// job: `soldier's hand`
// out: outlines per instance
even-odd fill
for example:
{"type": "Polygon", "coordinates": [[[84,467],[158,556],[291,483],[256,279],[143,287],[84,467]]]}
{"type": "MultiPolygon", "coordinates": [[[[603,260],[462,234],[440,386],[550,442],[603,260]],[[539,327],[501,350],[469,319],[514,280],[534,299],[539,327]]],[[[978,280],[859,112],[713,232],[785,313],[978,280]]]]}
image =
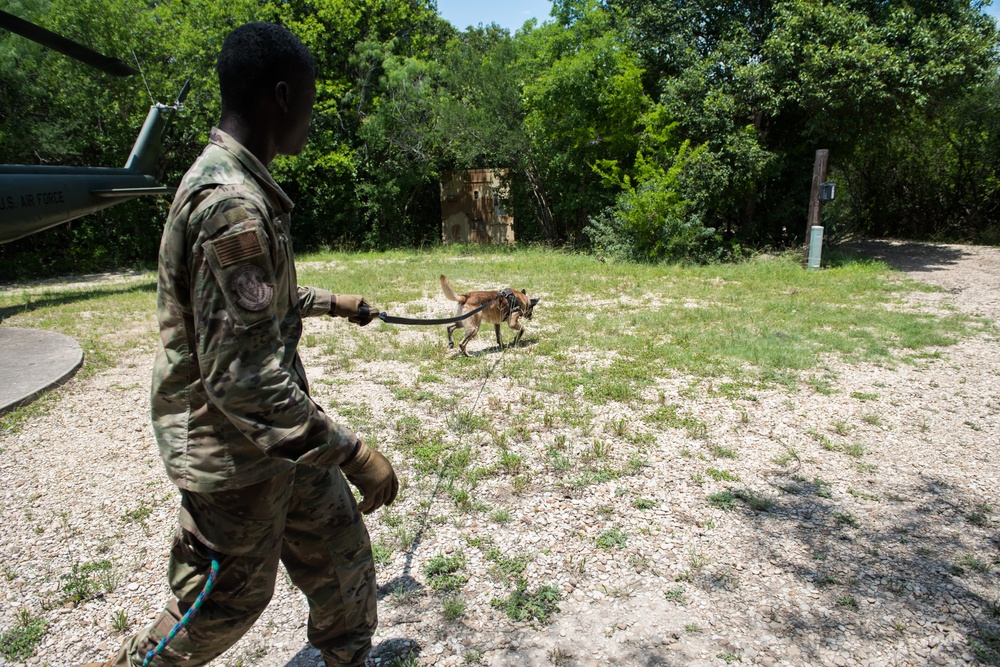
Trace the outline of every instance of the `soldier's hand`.
{"type": "Polygon", "coordinates": [[[398,493],[399,483],[396,475],[389,461],[379,452],[370,448],[363,443],[359,443],[358,450],[350,461],[340,466],[346,478],[362,492],[363,498],[359,508],[363,514],[368,514],[384,505],[391,505],[398,493]]]}
{"type": "Polygon", "coordinates": [[[357,324],[361,326],[365,326],[378,317],[379,311],[370,305],[362,296],[356,295],[334,295],[334,302],[331,311],[333,315],[347,318],[349,322],[357,324]]]}

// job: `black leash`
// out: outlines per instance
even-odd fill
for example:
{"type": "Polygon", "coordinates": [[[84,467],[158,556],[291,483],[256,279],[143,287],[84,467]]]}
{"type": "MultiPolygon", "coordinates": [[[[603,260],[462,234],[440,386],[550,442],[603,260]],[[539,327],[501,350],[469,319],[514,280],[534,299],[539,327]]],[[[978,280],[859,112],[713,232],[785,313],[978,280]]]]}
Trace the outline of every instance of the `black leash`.
{"type": "MultiPolygon", "coordinates": [[[[416,325],[435,325],[455,323],[466,319],[490,306],[495,301],[500,298],[499,294],[482,306],[460,316],[448,318],[428,319],[399,317],[390,315],[386,312],[378,312],[378,318],[382,321],[391,324],[416,325]]],[[[371,311],[365,307],[362,307],[361,312],[362,318],[367,318],[371,311]]]]}

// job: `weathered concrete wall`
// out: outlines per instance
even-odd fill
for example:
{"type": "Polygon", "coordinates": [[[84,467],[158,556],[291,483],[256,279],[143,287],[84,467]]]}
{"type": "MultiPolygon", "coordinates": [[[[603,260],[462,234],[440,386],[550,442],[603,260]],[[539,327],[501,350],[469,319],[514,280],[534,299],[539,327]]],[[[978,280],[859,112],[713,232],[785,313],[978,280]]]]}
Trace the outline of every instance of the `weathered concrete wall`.
{"type": "Polygon", "coordinates": [[[444,243],[499,243],[510,244],[514,242],[513,217],[507,214],[501,204],[504,193],[502,187],[503,170],[479,169],[459,172],[449,172],[442,174],[441,187],[442,222],[442,239],[444,243]]]}

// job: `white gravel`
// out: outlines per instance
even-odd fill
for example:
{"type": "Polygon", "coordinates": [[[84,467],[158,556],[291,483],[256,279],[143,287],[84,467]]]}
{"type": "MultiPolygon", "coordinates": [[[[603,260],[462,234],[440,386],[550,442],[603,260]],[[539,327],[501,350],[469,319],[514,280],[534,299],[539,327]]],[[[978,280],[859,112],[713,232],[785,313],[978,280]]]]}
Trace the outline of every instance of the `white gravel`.
{"type": "MultiPolygon", "coordinates": [[[[368,520],[374,542],[395,547],[379,573],[383,591],[372,665],[387,665],[411,651],[426,665],[723,665],[740,659],[744,665],[976,665],[968,638],[980,624],[992,623],[989,605],[999,598],[1000,510],[1000,355],[995,324],[987,332],[941,350],[941,356],[910,364],[848,366],[832,359],[833,393],[767,391],[737,402],[700,389],[693,396],[684,377],[664,378],[647,399],[680,406],[708,425],[706,437],[693,439],[683,429],[650,430],[619,403],[597,407],[591,425],[543,424],[542,413],[561,407],[505,378],[505,369],[530,347],[508,352],[488,382],[479,405],[498,420],[530,425],[528,437],[508,442],[530,476],[519,494],[515,476],[502,471],[480,482],[470,500],[490,506],[461,512],[445,487],[412,465],[400,466],[409,484],[397,506],[368,520]],[[547,626],[513,621],[490,603],[511,590],[489,573],[498,555],[531,557],[524,574],[531,589],[548,584],[561,589],[560,610],[547,626]],[[578,463],[568,474],[551,467],[547,450],[562,443],[580,457],[597,437],[611,445],[609,460],[622,467],[638,451],[640,434],[653,440],[640,473],[575,489],[566,482],[581,473],[578,463]],[[444,618],[442,596],[430,590],[423,566],[432,556],[460,553],[466,557],[465,611],[455,621],[444,618]],[[749,489],[777,501],[771,511],[724,511],[708,504],[707,495],[728,489],[749,489]],[[625,545],[601,549],[598,538],[612,528],[627,536],[625,545]],[[500,507],[509,510],[511,522],[502,525],[489,517],[500,507]],[[740,476],[738,481],[714,480],[710,468],[740,476]],[[624,435],[614,431],[621,418],[628,424],[624,435]],[[799,460],[775,461],[792,450],[799,460]]],[[[63,386],[51,411],[32,419],[18,435],[0,434],[0,633],[13,628],[22,609],[49,620],[48,629],[29,665],[63,666],[108,658],[124,635],[112,628],[115,615],[126,614],[132,631],[154,616],[168,596],[164,573],[178,497],[162,470],[148,424],[148,392],[154,333],[146,345],[129,351],[113,369],[63,386]],[[58,603],[73,565],[104,560],[114,563],[114,590],[74,607],[58,603]]],[[[378,440],[398,456],[397,418],[416,414],[427,431],[440,429],[450,452],[469,444],[477,466],[500,457],[489,437],[462,435],[429,401],[398,402],[393,390],[411,385],[420,369],[403,364],[365,364],[349,373],[330,366],[318,347],[303,350],[318,401],[343,409],[365,405],[389,428],[378,440]]],[[[950,308],[995,320],[1000,318],[1000,248],[877,243],[863,249],[946,291],[915,293],[908,307],[933,311],[950,308]]],[[[321,664],[305,639],[305,600],[280,576],[274,600],[249,634],[213,665],[303,667],[321,664]]],[[[476,398],[481,377],[440,390],[476,398]]],[[[307,332],[322,332],[329,322],[308,321],[307,332]]],[[[484,332],[472,348],[493,344],[484,332]]]]}

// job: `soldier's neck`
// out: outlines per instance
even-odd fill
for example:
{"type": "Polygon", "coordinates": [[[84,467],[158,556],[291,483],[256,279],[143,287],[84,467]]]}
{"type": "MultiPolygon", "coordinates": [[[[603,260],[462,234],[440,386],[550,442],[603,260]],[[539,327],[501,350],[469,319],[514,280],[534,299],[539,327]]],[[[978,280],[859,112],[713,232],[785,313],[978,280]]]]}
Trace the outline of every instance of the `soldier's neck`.
{"type": "Polygon", "coordinates": [[[228,115],[219,120],[219,128],[231,136],[259,160],[266,168],[277,154],[277,143],[272,132],[258,129],[238,116],[228,115]]]}

